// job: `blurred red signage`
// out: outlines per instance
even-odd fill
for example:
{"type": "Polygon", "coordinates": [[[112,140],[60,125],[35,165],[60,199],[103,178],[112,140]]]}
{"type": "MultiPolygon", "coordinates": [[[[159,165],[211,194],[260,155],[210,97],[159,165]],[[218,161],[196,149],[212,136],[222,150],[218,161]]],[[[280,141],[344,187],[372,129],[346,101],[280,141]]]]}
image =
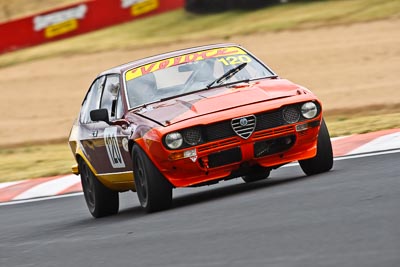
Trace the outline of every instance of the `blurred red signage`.
{"type": "Polygon", "coordinates": [[[56,40],[66,38],[120,23],[173,10],[184,6],[184,0],[88,0],[82,2],[54,9],[27,17],[10,21],[0,24],[0,53],[3,53],[56,40]]]}

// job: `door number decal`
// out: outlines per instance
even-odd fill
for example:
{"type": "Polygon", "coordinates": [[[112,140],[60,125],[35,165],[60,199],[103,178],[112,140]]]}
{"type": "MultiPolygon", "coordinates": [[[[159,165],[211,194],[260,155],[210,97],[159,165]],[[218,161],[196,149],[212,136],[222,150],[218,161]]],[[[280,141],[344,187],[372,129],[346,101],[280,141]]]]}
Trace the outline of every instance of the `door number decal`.
{"type": "Polygon", "coordinates": [[[118,144],[117,133],[117,128],[115,127],[109,127],[111,128],[106,128],[104,131],[104,140],[108,156],[110,160],[110,162],[113,168],[124,168],[125,164],[118,144]]]}

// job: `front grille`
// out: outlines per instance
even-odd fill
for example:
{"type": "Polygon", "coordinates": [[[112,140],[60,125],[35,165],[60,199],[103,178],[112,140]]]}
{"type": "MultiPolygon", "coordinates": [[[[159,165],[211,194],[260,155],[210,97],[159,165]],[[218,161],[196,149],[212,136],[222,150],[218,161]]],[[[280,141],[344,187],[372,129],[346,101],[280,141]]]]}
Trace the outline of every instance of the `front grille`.
{"type": "MultiPolygon", "coordinates": [[[[200,127],[202,137],[199,143],[203,144],[224,139],[240,136],[245,139],[250,137],[254,133],[253,137],[260,134],[264,137],[268,137],[266,130],[278,128],[279,127],[292,125],[294,121],[300,122],[306,120],[299,112],[302,103],[296,103],[298,104],[288,105],[276,110],[237,118],[230,120],[221,121],[216,123],[200,127]],[[248,119],[248,125],[244,126],[240,125],[240,120],[244,118],[248,119]],[[255,123],[255,128],[254,126],[253,119],[255,123]]],[[[318,104],[318,114],[321,110],[318,104]]],[[[196,141],[198,141],[198,136],[196,136],[196,141]]]]}
{"type": "Polygon", "coordinates": [[[277,127],[285,125],[286,123],[283,118],[282,113],[280,110],[276,110],[278,111],[269,112],[257,115],[257,122],[256,131],[268,129],[277,127]]]}
{"type": "Polygon", "coordinates": [[[231,124],[233,129],[236,134],[244,139],[245,139],[249,138],[254,131],[256,123],[256,118],[253,114],[249,116],[232,119],[231,124]]]}
{"type": "Polygon", "coordinates": [[[209,142],[234,136],[235,136],[235,134],[231,126],[231,125],[230,121],[223,121],[221,122],[209,125],[204,128],[204,133],[205,139],[209,142]]]}
{"type": "Polygon", "coordinates": [[[213,168],[237,162],[239,162],[242,160],[242,156],[241,151],[239,147],[235,147],[235,148],[230,149],[215,153],[209,155],[208,158],[208,167],[213,168]]]}
{"type": "MultiPolygon", "coordinates": [[[[255,118],[256,124],[254,130],[254,132],[275,128],[291,124],[290,121],[296,121],[300,122],[306,120],[304,117],[300,116],[299,110],[302,103],[289,106],[283,107],[277,110],[254,115],[255,118]],[[284,115],[287,119],[285,121],[284,115]]],[[[232,120],[232,126],[230,121],[224,121],[220,122],[204,127],[205,138],[205,142],[215,141],[220,139],[232,137],[237,135],[232,127],[235,127],[239,124],[240,126],[240,120],[243,117],[232,120]],[[235,120],[235,126],[233,124],[235,120]]],[[[320,112],[320,108],[318,105],[318,113],[320,112]]],[[[245,138],[248,134],[248,132],[244,134],[245,138]]],[[[240,137],[241,132],[237,131],[240,137]]],[[[251,136],[252,132],[251,133],[247,138],[251,136]]],[[[250,117],[251,115],[244,118],[250,117]]]]}
{"type": "MultiPolygon", "coordinates": [[[[236,136],[237,135],[233,129],[230,121],[223,121],[213,124],[209,125],[203,128],[204,138],[205,142],[209,142],[217,140],[236,136]]],[[[256,125],[254,131],[257,131],[269,129],[285,125],[286,123],[283,118],[281,110],[276,110],[276,111],[259,114],[256,114],[255,117],[256,125]]],[[[239,121],[240,126],[240,118],[235,119],[239,121]]]]}

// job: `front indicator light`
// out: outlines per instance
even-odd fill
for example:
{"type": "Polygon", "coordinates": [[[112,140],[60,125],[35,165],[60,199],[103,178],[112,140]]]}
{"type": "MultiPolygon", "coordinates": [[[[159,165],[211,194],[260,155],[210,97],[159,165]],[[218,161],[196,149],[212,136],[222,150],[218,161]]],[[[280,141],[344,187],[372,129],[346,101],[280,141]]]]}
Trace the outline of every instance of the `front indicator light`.
{"type": "Polygon", "coordinates": [[[183,152],[183,154],[184,158],[195,157],[197,156],[196,150],[194,149],[190,150],[187,150],[183,152]]]}
{"type": "Polygon", "coordinates": [[[302,124],[296,125],[296,131],[298,132],[303,131],[308,129],[308,124],[306,123],[304,124],[302,124]]]}
{"type": "Polygon", "coordinates": [[[192,150],[189,150],[178,152],[171,153],[169,156],[169,159],[175,161],[173,160],[177,160],[187,158],[197,158],[197,153],[195,149],[190,149],[192,150]]]}
{"type": "Polygon", "coordinates": [[[307,123],[296,125],[296,131],[299,132],[304,131],[310,128],[310,129],[313,128],[318,127],[320,125],[320,121],[316,120],[317,121],[312,121],[307,123]]]}

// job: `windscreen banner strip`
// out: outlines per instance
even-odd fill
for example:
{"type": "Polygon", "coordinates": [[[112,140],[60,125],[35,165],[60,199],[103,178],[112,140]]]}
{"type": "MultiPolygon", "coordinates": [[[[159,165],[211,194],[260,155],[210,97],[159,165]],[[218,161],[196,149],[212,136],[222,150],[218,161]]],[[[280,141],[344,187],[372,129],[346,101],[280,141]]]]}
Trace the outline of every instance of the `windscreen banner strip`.
{"type": "Polygon", "coordinates": [[[237,47],[226,47],[224,48],[220,48],[202,51],[184,55],[174,57],[151,63],[139,67],[131,70],[127,71],[125,77],[127,81],[131,80],[150,73],[163,69],[182,64],[194,62],[203,60],[211,58],[215,58],[224,57],[232,55],[246,55],[247,53],[241,49],[237,47]]]}

